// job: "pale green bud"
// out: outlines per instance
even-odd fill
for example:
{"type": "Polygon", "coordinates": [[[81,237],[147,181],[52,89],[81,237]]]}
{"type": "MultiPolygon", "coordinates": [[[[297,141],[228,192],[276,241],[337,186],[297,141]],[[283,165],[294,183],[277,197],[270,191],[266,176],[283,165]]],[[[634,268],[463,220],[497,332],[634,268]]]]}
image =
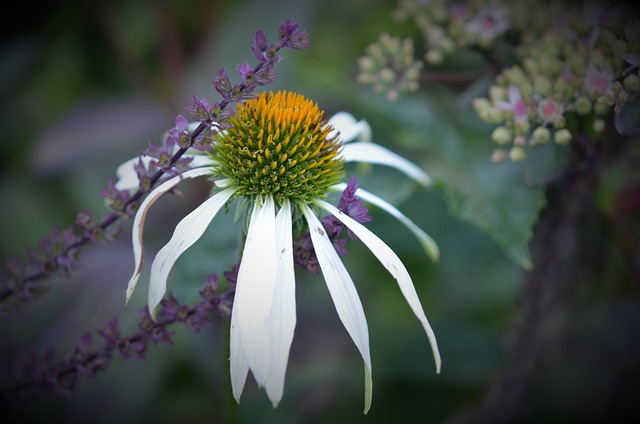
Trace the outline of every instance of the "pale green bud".
{"type": "Polygon", "coordinates": [[[565,78],[558,78],[555,82],[553,86],[553,91],[557,93],[557,92],[561,92],[562,93],[567,97],[571,94],[572,90],[571,86],[568,83],[565,78]]]}
{"type": "Polygon", "coordinates": [[[486,98],[474,98],[471,104],[475,111],[479,113],[480,111],[485,109],[491,107],[491,102],[486,98]]]}
{"type": "Polygon", "coordinates": [[[367,52],[372,58],[378,62],[383,62],[385,58],[385,55],[380,45],[381,44],[376,43],[369,45],[367,48],[367,52]]]}
{"type": "Polygon", "coordinates": [[[551,83],[547,77],[543,75],[537,75],[534,80],[534,91],[539,94],[546,97],[549,92],[551,88],[551,83]]]}
{"type": "Polygon", "coordinates": [[[572,137],[571,133],[569,130],[565,129],[561,129],[554,132],[554,140],[557,144],[561,144],[562,145],[567,144],[571,141],[572,137]]]}
{"type": "Polygon", "coordinates": [[[579,96],[575,101],[574,106],[577,114],[582,115],[586,115],[592,112],[592,101],[586,96],[579,96]]]}
{"type": "Polygon", "coordinates": [[[490,123],[491,124],[496,124],[496,125],[502,122],[502,111],[499,109],[495,107],[491,107],[487,109],[486,110],[486,122],[490,123]]]}
{"type": "Polygon", "coordinates": [[[606,125],[604,120],[600,118],[596,118],[593,123],[593,130],[598,133],[602,133],[605,131],[605,127],[606,125]]]}
{"type": "Polygon", "coordinates": [[[358,64],[362,72],[369,73],[375,71],[376,67],[376,65],[374,61],[371,57],[367,56],[362,57],[358,59],[358,64]]]}
{"type": "Polygon", "coordinates": [[[518,84],[518,88],[520,92],[522,97],[526,99],[532,97],[534,92],[532,84],[525,80],[519,86],[518,84]]]}
{"type": "Polygon", "coordinates": [[[493,85],[489,87],[489,95],[490,99],[494,101],[494,102],[498,100],[506,100],[508,97],[508,93],[506,88],[502,86],[498,85],[493,85]]]}
{"type": "Polygon", "coordinates": [[[444,59],[444,55],[443,54],[440,50],[434,49],[429,49],[425,54],[425,61],[430,64],[437,65],[442,63],[444,59]]]}
{"type": "Polygon", "coordinates": [[[609,103],[609,99],[605,98],[607,97],[601,96],[594,104],[594,109],[596,114],[601,116],[604,115],[608,114],[611,108],[609,103]]]}
{"type": "Polygon", "coordinates": [[[395,73],[389,68],[384,68],[382,69],[381,69],[378,75],[379,79],[382,84],[390,84],[394,82],[396,78],[395,77],[395,73]]]}
{"type": "Polygon", "coordinates": [[[532,138],[535,143],[535,144],[539,144],[548,142],[550,138],[551,134],[549,130],[545,127],[540,126],[535,129],[532,134],[532,138]]]}
{"type": "MultiPolygon", "coordinates": [[[[514,85],[519,86],[527,80],[526,76],[520,67],[515,66],[515,67],[510,68],[505,72],[506,76],[509,83],[514,85]]],[[[522,92],[522,88],[521,89],[522,92]]]]}
{"type": "Polygon", "coordinates": [[[515,121],[515,135],[522,136],[526,135],[530,131],[531,125],[529,121],[524,119],[523,119],[515,121]]]}
{"type": "Polygon", "coordinates": [[[554,119],[552,123],[555,128],[564,128],[566,124],[566,119],[563,114],[562,116],[558,116],[558,117],[554,119]]]}
{"type": "Polygon", "coordinates": [[[509,152],[509,156],[511,160],[515,162],[524,160],[526,156],[526,151],[524,147],[518,146],[513,146],[509,152]]]}
{"type": "Polygon", "coordinates": [[[496,143],[500,145],[505,145],[513,140],[513,134],[510,129],[503,126],[498,126],[500,127],[495,128],[491,136],[492,140],[496,143]]]}

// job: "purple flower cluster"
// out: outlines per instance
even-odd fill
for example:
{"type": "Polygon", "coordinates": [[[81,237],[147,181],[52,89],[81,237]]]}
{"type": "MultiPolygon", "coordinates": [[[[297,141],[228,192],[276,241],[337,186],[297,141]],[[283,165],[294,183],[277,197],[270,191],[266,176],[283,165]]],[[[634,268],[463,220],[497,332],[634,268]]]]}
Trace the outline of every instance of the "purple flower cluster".
{"type": "Polygon", "coordinates": [[[277,78],[277,74],[273,72],[273,66],[281,60],[278,52],[284,48],[300,49],[309,46],[308,31],[299,31],[297,23],[287,19],[280,27],[278,44],[269,44],[262,31],[257,31],[250,47],[259,63],[253,67],[247,62],[237,65],[236,69],[242,81],[237,84],[232,84],[229,75],[224,69],[220,69],[213,83],[215,89],[223,99],[219,102],[210,105],[203,99],[198,101],[194,96],[191,106],[186,109],[192,113],[195,119],[217,129],[224,129],[229,127],[229,119],[234,113],[226,109],[229,104],[236,103],[255,97],[253,93],[256,88],[270,83],[277,78]]]}
{"type": "Polygon", "coordinates": [[[190,159],[182,157],[188,149],[210,150],[215,132],[229,127],[229,120],[234,111],[226,108],[233,102],[240,102],[253,96],[253,91],[258,87],[272,82],[277,76],[273,71],[273,65],[280,61],[279,51],[284,48],[300,49],[309,45],[307,40],[308,32],[298,30],[298,24],[288,20],[280,26],[278,43],[269,45],[261,31],[256,32],[251,47],[259,63],[252,69],[246,62],[237,66],[242,82],[238,84],[232,84],[226,71],[222,68],[213,82],[215,90],[223,97],[220,102],[210,105],[204,99],[198,100],[194,97],[190,106],[186,108],[200,124],[193,132],[189,132],[189,123],[183,115],[177,115],[175,128],[171,130],[160,146],[150,144],[144,153],[153,160],[145,162],[141,158],[135,166],[140,185],[135,193],[118,189],[112,181],[101,193],[113,211],[98,222],[85,213],[79,215],[75,224],[81,229],[80,234],[71,229],[62,230],[56,229],[35,248],[28,252],[28,258],[11,260],[6,263],[6,276],[0,283],[0,312],[6,312],[16,305],[30,300],[35,294],[43,292],[44,288],[37,282],[60,270],[68,272],[74,267],[82,246],[113,235],[117,230],[110,227],[124,217],[134,216],[136,204],[166,175],[174,175],[188,169],[190,159]]]}
{"type": "Polygon", "coordinates": [[[57,273],[68,274],[75,268],[78,260],[80,246],[86,242],[96,243],[113,237],[113,230],[109,231],[106,226],[98,225],[92,214],[86,211],[80,213],[76,216],[75,225],[64,229],[54,227],[52,233],[40,241],[36,247],[27,250],[27,256],[10,259],[5,262],[5,273],[3,283],[0,287],[0,314],[5,314],[19,304],[30,301],[34,295],[44,292],[46,288],[41,284],[36,284],[36,281],[47,275],[57,273]]]}
{"type": "Polygon", "coordinates": [[[150,343],[171,345],[174,332],[171,328],[175,323],[182,323],[191,331],[196,332],[211,322],[212,314],[225,317],[230,316],[238,266],[236,265],[231,272],[224,272],[227,283],[226,289],[222,291],[216,274],[209,275],[204,288],[200,293],[202,300],[193,306],[179,303],[171,294],[163,300],[155,321],[152,319],[146,307],[140,310],[142,317],[138,327],[140,331],[132,336],[123,336],[117,318],[111,319],[106,326],[96,331],[97,335],[104,341],[103,346],[96,349],[93,343],[94,335],[89,332],[83,333],[78,344],[68,356],[59,359],[51,348],[41,354],[32,354],[14,368],[5,364],[0,370],[0,401],[13,401],[27,399],[36,395],[39,390],[47,390],[68,394],[72,392],[80,375],[92,378],[111,363],[116,354],[126,359],[144,359],[150,343]]]}
{"type": "MultiPolygon", "coordinates": [[[[338,206],[339,210],[352,218],[358,222],[363,223],[373,220],[368,214],[368,209],[360,200],[355,197],[355,193],[358,187],[355,177],[351,177],[348,182],[347,186],[343,192],[338,206]]],[[[309,232],[307,232],[298,239],[294,241],[294,262],[312,273],[319,274],[320,270],[317,258],[314,250],[309,232]]],[[[326,215],[321,221],[335,249],[341,255],[347,254],[346,245],[348,239],[339,237],[346,228],[348,236],[353,240],[358,239],[344,224],[332,215],[326,215]]]]}

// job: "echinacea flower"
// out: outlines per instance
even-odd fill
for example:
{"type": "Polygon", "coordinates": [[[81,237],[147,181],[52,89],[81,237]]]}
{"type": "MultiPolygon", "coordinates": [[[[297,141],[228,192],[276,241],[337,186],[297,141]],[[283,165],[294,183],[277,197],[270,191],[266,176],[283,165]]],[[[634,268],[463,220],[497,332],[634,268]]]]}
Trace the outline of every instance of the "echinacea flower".
{"type": "MultiPolygon", "coordinates": [[[[157,254],[151,267],[148,307],[152,315],[165,294],[169,272],[179,257],[200,238],[218,212],[231,201],[240,199],[248,204],[250,217],[236,282],[236,289],[231,318],[230,345],[230,370],[233,395],[239,401],[249,370],[275,407],[282,398],[286,368],[296,322],[292,223],[301,217],[306,222],[317,259],[340,319],[360,352],[365,364],[365,413],[370,409],[372,394],[372,374],[367,323],[363,308],[352,280],[316,214],[321,210],[327,211],[363,242],[396,280],[402,293],[425,330],[435,358],[436,370],[440,371],[440,359],[435,336],[426,317],[408,272],[396,254],[370,230],[326,201],[328,192],[344,190],[347,185],[342,182],[345,161],[361,161],[394,167],[426,186],[430,179],[420,168],[383,147],[370,142],[371,130],[366,121],[357,121],[347,113],[339,113],[327,121],[315,103],[294,92],[265,93],[238,106],[236,115],[231,119],[229,128],[219,133],[206,160],[200,159],[195,167],[167,180],[152,190],[140,206],[134,220],[132,235],[136,267],[126,292],[129,299],[142,271],[143,225],[150,206],[184,179],[204,176],[211,177],[217,191],[176,225],[172,238],[157,254]]],[[[407,217],[389,203],[371,193],[358,189],[356,196],[385,210],[397,218],[414,234],[431,257],[438,258],[438,249],[433,240],[407,217]]],[[[124,177],[135,171],[120,169],[124,177]]],[[[130,189],[134,179],[129,178],[130,189]]]]}

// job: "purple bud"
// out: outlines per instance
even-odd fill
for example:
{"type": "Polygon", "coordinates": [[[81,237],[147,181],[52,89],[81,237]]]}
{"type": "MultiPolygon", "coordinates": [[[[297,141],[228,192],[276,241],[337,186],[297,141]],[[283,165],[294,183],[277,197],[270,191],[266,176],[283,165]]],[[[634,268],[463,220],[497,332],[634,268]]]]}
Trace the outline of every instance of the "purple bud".
{"type": "Polygon", "coordinates": [[[179,131],[181,132],[188,131],[189,126],[189,122],[188,121],[182,114],[178,114],[175,119],[175,128],[179,131]]]}
{"type": "Polygon", "coordinates": [[[292,20],[286,20],[281,26],[279,30],[279,37],[281,46],[295,49],[301,49],[309,46],[310,44],[307,38],[309,33],[308,31],[298,31],[298,24],[293,22],[292,20]]]}
{"type": "Polygon", "coordinates": [[[251,48],[255,55],[256,59],[260,61],[260,62],[264,61],[265,56],[265,52],[267,48],[267,42],[265,37],[262,31],[257,31],[252,43],[251,48]]]}
{"type": "Polygon", "coordinates": [[[250,86],[255,83],[254,71],[252,67],[246,62],[243,63],[238,65],[237,65],[236,69],[242,78],[245,83],[249,86],[250,86]]]}
{"type": "Polygon", "coordinates": [[[227,99],[232,89],[231,83],[228,75],[224,69],[220,69],[217,77],[213,82],[215,90],[225,99],[227,99]]]}
{"type": "Polygon", "coordinates": [[[184,109],[193,115],[195,119],[202,122],[210,120],[211,107],[205,99],[197,100],[194,95],[192,98],[191,105],[184,109]]]}

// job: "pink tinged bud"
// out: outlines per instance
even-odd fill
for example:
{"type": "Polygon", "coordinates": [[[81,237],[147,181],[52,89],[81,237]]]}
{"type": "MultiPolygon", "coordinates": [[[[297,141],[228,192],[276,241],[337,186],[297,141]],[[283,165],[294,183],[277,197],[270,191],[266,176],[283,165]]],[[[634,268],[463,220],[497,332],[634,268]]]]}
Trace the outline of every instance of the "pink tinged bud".
{"type": "Polygon", "coordinates": [[[560,104],[549,98],[547,98],[540,101],[538,105],[538,114],[541,119],[546,123],[555,121],[563,116],[563,108],[560,104]]]}
{"type": "Polygon", "coordinates": [[[526,105],[522,99],[520,99],[513,104],[513,108],[514,120],[527,119],[528,115],[527,113],[527,109],[526,105]]]}
{"type": "Polygon", "coordinates": [[[495,149],[497,150],[494,150],[490,158],[492,162],[497,163],[501,162],[505,160],[507,156],[507,154],[504,150],[500,149],[495,149]]]}
{"type": "Polygon", "coordinates": [[[613,79],[610,73],[598,70],[597,68],[590,64],[587,69],[585,74],[584,81],[585,88],[588,93],[592,95],[601,95],[607,93],[609,90],[613,79]]]}
{"type": "Polygon", "coordinates": [[[521,92],[518,87],[514,85],[510,85],[508,89],[508,102],[502,101],[497,102],[498,106],[503,110],[507,110],[512,112],[514,121],[527,120],[528,118],[528,112],[526,104],[522,98],[521,92]]]}

